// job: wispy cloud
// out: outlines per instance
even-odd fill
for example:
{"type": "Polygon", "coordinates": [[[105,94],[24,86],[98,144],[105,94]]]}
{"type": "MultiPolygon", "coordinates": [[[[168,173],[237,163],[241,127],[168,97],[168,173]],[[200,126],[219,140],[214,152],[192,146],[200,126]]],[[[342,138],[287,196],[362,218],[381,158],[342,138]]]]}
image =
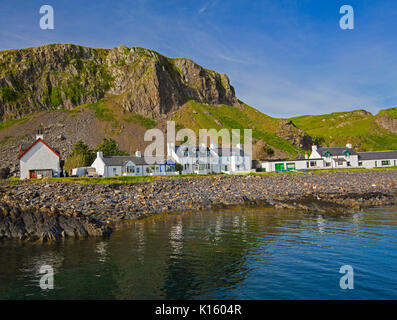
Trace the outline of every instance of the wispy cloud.
{"type": "Polygon", "coordinates": [[[206,1],[202,7],[198,10],[198,14],[200,15],[202,14],[211,8],[215,6],[218,1],[219,0],[213,0],[211,1],[206,1]]]}

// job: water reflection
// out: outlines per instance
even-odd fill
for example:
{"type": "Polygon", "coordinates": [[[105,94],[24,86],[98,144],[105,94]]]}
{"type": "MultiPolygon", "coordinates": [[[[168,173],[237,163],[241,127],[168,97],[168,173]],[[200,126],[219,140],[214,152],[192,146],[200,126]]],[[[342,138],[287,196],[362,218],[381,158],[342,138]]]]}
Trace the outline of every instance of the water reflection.
{"type": "Polygon", "coordinates": [[[396,272],[394,266],[397,262],[397,209],[380,209],[369,212],[335,217],[325,214],[313,215],[290,211],[259,208],[234,211],[204,212],[166,216],[136,222],[130,229],[117,232],[107,239],[70,240],[51,245],[25,244],[11,241],[0,243],[0,298],[77,299],[213,299],[296,299],[361,298],[366,299],[392,297],[397,290],[396,272]],[[350,264],[357,269],[356,289],[348,294],[340,291],[338,270],[342,264],[350,264]],[[44,292],[38,288],[38,269],[45,263],[55,268],[55,289],[50,292],[44,292]]]}

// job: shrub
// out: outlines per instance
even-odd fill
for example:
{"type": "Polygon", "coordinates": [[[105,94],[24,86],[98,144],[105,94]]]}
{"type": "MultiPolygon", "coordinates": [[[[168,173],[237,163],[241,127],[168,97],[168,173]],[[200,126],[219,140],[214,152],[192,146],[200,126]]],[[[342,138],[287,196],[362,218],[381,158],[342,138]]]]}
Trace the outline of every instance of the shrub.
{"type": "Polygon", "coordinates": [[[6,168],[1,168],[0,171],[0,179],[7,179],[9,177],[10,173],[10,168],[8,167],[4,167],[6,168]]]}
{"type": "Polygon", "coordinates": [[[1,95],[3,99],[6,103],[11,103],[16,101],[17,97],[17,95],[13,88],[6,86],[1,89],[1,95]]]}

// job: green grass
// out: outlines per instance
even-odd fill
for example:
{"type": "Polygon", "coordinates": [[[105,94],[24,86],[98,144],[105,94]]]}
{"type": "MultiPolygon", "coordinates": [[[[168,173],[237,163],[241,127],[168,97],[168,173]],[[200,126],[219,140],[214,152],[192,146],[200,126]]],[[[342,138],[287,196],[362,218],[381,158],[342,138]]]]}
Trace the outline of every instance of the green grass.
{"type": "Polygon", "coordinates": [[[95,115],[99,120],[104,121],[111,122],[115,120],[113,113],[111,110],[105,107],[105,102],[103,99],[95,103],[88,105],[88,108],[93,110],[95,111],[95,115]]]}
{"type": "Polygon", "coordinates": [[[379,111],[379,115],[381,116],[386,114],[392,118],[397,119],[397,107],[388,109],[381,110],[379,111]]]}
{"type": "Polygon", "coordinates": [[[11,136],[7,136],[3,137],[0,141],[0,145],[2,146],[6,145],[8,141],[13,137],[11,136]]]}
{"type": "Polygon", "coordinates": [[[17,119],[5,121],[4,122],[0,122],[0,130],[2,130],[12,126],[19,123],[24,123],[28,121],[29,120],[29,116],[25,116],[25,117],[17,119]]]}
{"type": "MultiPolygon", "coordinates": [[[[322,115],[310,115],[295,117],[290,119],[297,127],[303,130],[312,137],[320,137],[323,141],[323,145],[332,146],[345,146],[349,139],[357,151],[376,151],[397,149],[397,135],[391,133],[379,127],[376,123],[376,116],[362,110],[358,110],[350,112],[340,112],[322,115]]],[[[390,109],[383,111],[394,115],[395,110],[390,109]]]]}
{"type": "Polygon", "coordinates": [[[147,129],[155,128],[157,126],[157,122],[154,120],[143,116],[138,114],[134,114],[127,116],[123,117],[123,120],[127,122],[133,122],[138,124],[147,129]]]}
{"type": "Polygon", "coordinates": [[[241,107],[235,107],[227,105],[214,106],[210,105],[205,105],[191,100],[174,118],[177,124],[181,127],[192,129],[197,135],[199,129],[214,129],[219,130],[224,128],[229,130],[234,129],[240,129],[240,142],[243,142],[244,136],[244,129],[252,129],[252,137],[256,139],[265,141],[269,145],[279,150],[287,152],[292,158],[302,151],[288,141],[276,135],[279,128],[280,119],[272,118],[245,104],[241,107]]]}
{"type": "Polygon", "coordinates": [[[322,169],[308,170],[311,172],[321,173],[330,172],[345,172],[364,171],[384,171],[397,170],[397,166],[394,166],[390,167],[378,167],[369,169],[365,168],[351,168],[331,169],[322,169]]]}

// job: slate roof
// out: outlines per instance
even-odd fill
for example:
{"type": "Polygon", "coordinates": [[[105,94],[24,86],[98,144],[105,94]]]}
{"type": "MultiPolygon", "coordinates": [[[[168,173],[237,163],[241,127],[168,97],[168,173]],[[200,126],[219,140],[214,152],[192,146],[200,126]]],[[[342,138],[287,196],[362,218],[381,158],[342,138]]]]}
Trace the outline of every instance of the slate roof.
{"type": "Polygon", "coordinates": [[[245,155],[243,149],[235,148],[224,148],[218,147],[217,149],[216,147],[214,151],[220,156],[238,155],[243,156],[245,155]]]}
{"type": "Polygon", "coordinates": [[[321,147],[317,149],[317,151],[322,157],[326,155],[325,154],[328,150],[331,154],[331,156],[344,156],[344,152],[348,150],[351,156],[352,155],[357,155],[357,152],[353,150],[355,149],[344,147],[321,147]]]}
{"type": "Polygon", "coordinates": [[[358,153],[360,161],[361,160],[373,160],[392,159],[397,159],[397,151],[381,151],[379,152],[360,152],[358,153]]]}
{"type": "Polygon", "coordinates": [[[105,156],[102,158],[106,165],[107,166],[121,166],[125,165],[128,161],[132,161],[135,165],[141,165],[164,164],[165,162],[164,158],[160,157],[147,157],[141,156],[143,157],[131,156],[105,156]]]}
{"type": "MultiPolygon", "coordinates": [[[[176,146],[175,148],[175,152],[180,156],[184,156],[184,151],[188,150],[188,154],[192,157],[196,157],[196,152],[201,152],[200,156],[206,156],[207,154],[210,150],[208,147],[200,146],[176,146]]],[[[214,149],[210,149],[212,150],[220,156],[237,155],[244,156],[244,151],[243,149],[235,148],[226,148],[218,147],[214,149]]]]}

